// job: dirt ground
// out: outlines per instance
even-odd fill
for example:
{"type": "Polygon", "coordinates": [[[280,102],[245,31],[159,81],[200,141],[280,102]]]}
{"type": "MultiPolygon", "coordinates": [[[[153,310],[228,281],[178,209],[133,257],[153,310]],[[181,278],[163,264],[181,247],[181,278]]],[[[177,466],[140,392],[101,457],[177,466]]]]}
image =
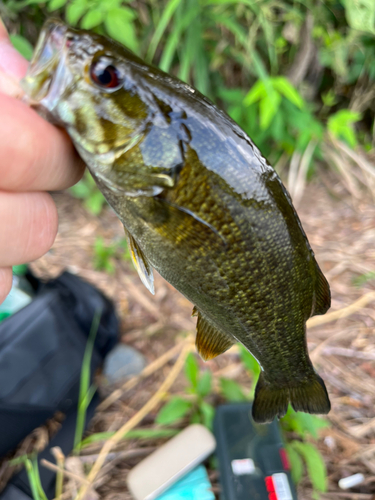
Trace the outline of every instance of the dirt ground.
{"type": "MultiPolygon", "coordinates": [[[[314,182],[309,184],[298,207],[299,214],[318,261],[331,286],[332,298],[331,312],[348,306],[365,297],[351,315],[308,328],[308,344],[313,362],[326,383],[333,409],[328,416],[331,426],[321,432],[318,446],[324,457],[328,471],[329,487],[321,499],[375,499],[375,296],[366,295],[375,291],[375,279],[370,279],[359,285],[359,277],[375,271],[375,213],[373,201],[365,195],[362,199],[353,199],[340,184],[331,179],[324,185],[314,182]],[[366,479],[363,484],[349,491],[339,490],[338,479],[358,472],[364,473],[366,479]]],[[[32,265],[34,272],[47,279],[55,276],[65,269],[77,274],[96,285],[115,301],[121,320],[121,341],[137,348],[151,364],[190,333],[194,334],[196,320],[191,318],[192,305],[159,276],[155,278],[156,295],[152,296],[141,283],[131,263],[115,259],[115,271],[112,275],[93,269],[94,244],[97,237],[101,236],[107,244],[121,240],[123,236],[122,226],[112,211],[107,207],[99,219],[87,213],[80,202],[66,193],[56,193],[55,198],[59,209],[60,221],[58,237],[50,252],[32,265]]],[[[106,408],[98,411],[90,426],[90,432],[117,430],[137,412],[155,393],[170,371],[176,359],[177,353],[169,362],[106,408]]],[[[132,498],[127,492],[125,483],[127,472],[159,443],[131,440],[122,442],[113,449],[113,459],[108,462],[95,484],[100,497],[109,500],[132,498]]],[[[243,373],[236,351],[231,351],[208,363],[216,380],[218,373],[246,383],[249,378],[243,373]]],[[[299,498],[309,500],[313,492],[308,479],[304,479],[299,488],[299,498]]],[[[172,393],[182,392],[185,384],[184,376],[180,374],[171,389],[172,393]]],[[[85,450],[85,454],[92,458],[99,452],[103,443],[96,443],[85,450]]],[[[151,427],[159,406],[146,416],[141,425],[151,427]]],[[[74,493],[74,480],[67,484],[66,498],[71,498],[74,493]]],[[[210,476],[216,494],[219,488],[217,475],[214,470],[210,476]]],[[[100,391],[106,397],[114,390],[102,382],[100,391]]]]}

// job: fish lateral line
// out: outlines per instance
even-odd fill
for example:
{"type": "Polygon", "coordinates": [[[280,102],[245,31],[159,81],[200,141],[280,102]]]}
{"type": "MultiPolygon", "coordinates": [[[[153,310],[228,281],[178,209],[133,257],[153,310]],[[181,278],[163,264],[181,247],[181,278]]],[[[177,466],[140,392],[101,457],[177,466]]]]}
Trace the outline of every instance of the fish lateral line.
{"type": "Polygon", "coordinates": [[[217,229],[190,210],[186,208],[180,206],[170,201],[165,199],[166,198],[157,197],[157,199],[180,211],[189,215],[195,219],[197,221],[209,228],[214,234],[220,238],[225,247],[227,247],[228,243],[225,239],[217,230],[217,229]]]}

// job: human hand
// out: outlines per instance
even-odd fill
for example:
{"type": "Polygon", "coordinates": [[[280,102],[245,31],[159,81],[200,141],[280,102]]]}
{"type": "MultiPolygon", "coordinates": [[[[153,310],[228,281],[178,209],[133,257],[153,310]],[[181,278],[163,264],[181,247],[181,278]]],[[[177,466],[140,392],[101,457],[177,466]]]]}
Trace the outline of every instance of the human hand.
{"type": "Polygon", "coordinates": [[[47,252],[53,244],[57,231],[58,224],[57,209],[51,196],[46,192],[64,189],[76,183],[82,176],[84,169],[83,163],[79,158],[67,134],[62,130],[48,123],[24,103],[14,97],[19,91],[18,82],[25,74],[28,63],[11,45],[5,28],[0,20],[0,303],[5,299],[10,290],[12,282],[12,266],[35,260],[47,252]]]}

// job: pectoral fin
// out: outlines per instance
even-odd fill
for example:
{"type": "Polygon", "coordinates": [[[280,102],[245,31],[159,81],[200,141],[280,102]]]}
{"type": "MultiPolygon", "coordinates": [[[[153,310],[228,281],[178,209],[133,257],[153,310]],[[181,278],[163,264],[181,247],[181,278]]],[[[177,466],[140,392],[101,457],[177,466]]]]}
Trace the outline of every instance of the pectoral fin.
{"type": "Polygon", "coordinates": [[[147,259],[138,244],[130,233],[129,233],[125,227],[125,233],[133,262],[136,269],[142,282],[151,293],[155,295],[154,287],[154,283],[153,270],[147,259]]]}
{"type": "Polygon", "coordinates": [[[202,316],[201,312],[197,311],[196,307],[193,308],[193,315],[198,315],[197,326],[196,346],[200,355],[204,361],[211,359],[223,353],[231,347],[235,342],[234,338],[220,331],[210,323],[207,319],[202,316]]]}

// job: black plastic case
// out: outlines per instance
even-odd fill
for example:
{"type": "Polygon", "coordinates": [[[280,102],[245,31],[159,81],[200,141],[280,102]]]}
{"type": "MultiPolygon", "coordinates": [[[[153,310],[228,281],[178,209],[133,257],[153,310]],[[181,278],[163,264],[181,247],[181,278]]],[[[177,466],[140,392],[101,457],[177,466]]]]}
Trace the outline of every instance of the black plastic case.
{"type": "Polygon", "coordinates": [[[216,412],[214,423],[214,432],[217,442],[217,453],[219,464],[221,491],[220,500],[297,500],[296,492],[290,476],[289,465],[277,422],[269,424],[255,424],[251,415],[252,404],[247,403],[220,405],[216,412]]]}

